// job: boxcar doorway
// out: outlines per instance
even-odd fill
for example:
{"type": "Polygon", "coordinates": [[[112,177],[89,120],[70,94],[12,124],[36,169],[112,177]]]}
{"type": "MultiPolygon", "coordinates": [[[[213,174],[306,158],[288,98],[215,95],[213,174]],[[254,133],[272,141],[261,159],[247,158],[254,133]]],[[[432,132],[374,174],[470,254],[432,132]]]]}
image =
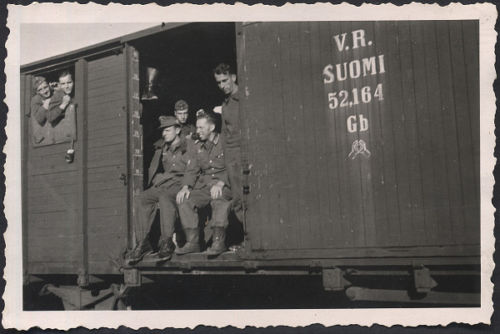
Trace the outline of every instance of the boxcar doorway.
{"type": "MultiPolygon", "coordinates": [[[[210,112],[223,103],[224,96],[217,86],[213,76],[213,69],[220,63],[227,63],[236,69],[236,36],[234,23],[194,23],[177,27],[139,40],[130,46],[130,61],[129,76],[138,79],[138,83],[133,87],[131,104],[137,103],[140,118],[131,130],[133,153],[138,156],[133,160],[134,182],[134,197],[147,188],[147,184],[149,179],[148,170],[154,151],[154,143],[161,138],[161,132],[158,128],[159,124],[158,117],[162,115],[174,115],[174,107],[177,100],[185,100],[189,106],[188,123],[195,125],[195,114],[200,108],[210,112]],[[147,95],[148,88],[150,91],[152,97],[147,95]]],[[[229,245],[241,242],[243,238],[243,232],[240,223],[233,233],[229,233],[229,245]]],[[[154,223],[153,229],[159,225],[154,223]]]]}

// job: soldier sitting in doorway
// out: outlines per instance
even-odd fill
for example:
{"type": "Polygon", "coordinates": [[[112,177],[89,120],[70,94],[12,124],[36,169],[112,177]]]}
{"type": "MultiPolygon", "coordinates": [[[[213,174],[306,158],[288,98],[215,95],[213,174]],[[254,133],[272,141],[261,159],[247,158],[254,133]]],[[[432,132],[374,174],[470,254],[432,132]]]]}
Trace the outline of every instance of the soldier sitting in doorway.
{"type": "Polygon", "coordinates": [[[187,147],[185,139],[180,136],[181,129],[179,124],[173,116],[159,116],[162,138],[155,143],[155,152],[149,168],[149,177],[148,184],[149,188],[140,195],[137,201],[138,220],[135,227],[136,237],[139,241],[137,246],[128,257],[129,263],[133,264],[142,260],[144,256],[153,252],[153,247],[150,240],[150,230],[155,218],[157,206],[159,206],[160,214],[161,237],[159,243],[158,258],[165,261],[170,259],[176,246],[172,240],[177,209],[175,204],[176,196],[180,189],[188,161],[187,147]]]}
{"type": "Polygon", "coordinates": [[[189,114],[189,106],[187,102],[183,100],[178,100],[175,104],[174,109],[174,113],[177,120],[180,125],[181,131],[181,137],[186,138],[190,138],[196,131],[195,126],[187,122],[189,114]]]}
{"type": "Polygon", "coordinates": [[[186,244],[175,251],[178,255],[200,252],[198,210],[210,204],[212,209],[211,226],[213,230],[212,246],[206,251],[207,255],[217,256],[226,250],[225,235],[231,203],[231,194],[225,164],[225,159],[219,134],[215,133],[215,120],[213,115],[205,112],[198,112],[196,126],[199,139],[194,143],[187,169],[183,181],[183,186],[177,197],[178,208],[182,226],[186,235],[186,244]]]}

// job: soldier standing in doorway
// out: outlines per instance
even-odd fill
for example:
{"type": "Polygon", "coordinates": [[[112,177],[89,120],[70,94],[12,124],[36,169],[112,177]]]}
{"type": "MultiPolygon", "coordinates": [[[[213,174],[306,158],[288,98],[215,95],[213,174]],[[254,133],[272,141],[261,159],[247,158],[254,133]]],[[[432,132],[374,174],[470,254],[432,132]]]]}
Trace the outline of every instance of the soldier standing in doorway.
{"type": "Polygon", "coordinates": [[[180,136],[180,126],[175,118],[171,116],[160,116],[159,119],[163,137],[155,143],[155,152],[149,170],[148,188],[138,198],[137,205],[138,219],[135,227],[136,237],[139,242],[137,246],[127,258],[131,264],[141,261],[144,256],[153,252],[153,246],[150,241],[149,233],[156,214],[157,205],[160,210],[161,237],[159,243],[158,257],[161,261],[170,259],[176,246],[172,240],[177,209],[175,202],[177,194],[181,188],[182,182],[188,161],[187,147],[185,139],[180,136]]]}
{"type": "Polygon", "coordinates": [[[241,145],[241,130],[239,114],[239,103],[237,77],[233,69],[228,64],[220,63],[213,71],[215,80],[220,90],[224,93],[226,97],[222,105],[222,123],[221,132],[223,139],[223,144],[226,162],[226,166],[233,197],[232,207],[235,214],[239,221],[243,223],[242,188],[241,145]]]}

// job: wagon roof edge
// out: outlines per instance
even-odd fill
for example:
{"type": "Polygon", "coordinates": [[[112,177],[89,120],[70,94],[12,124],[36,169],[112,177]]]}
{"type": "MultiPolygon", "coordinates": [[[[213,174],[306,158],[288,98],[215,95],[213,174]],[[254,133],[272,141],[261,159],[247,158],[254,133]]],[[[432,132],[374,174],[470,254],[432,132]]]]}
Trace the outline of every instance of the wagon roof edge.
{"type": "Polygon", "coordinates": [[[20,68],[21,73],[29,72],[50,65],[63,62],[69,62],[96,52],[100,52],[106,50],[117,47],[126,43],[145,37],[149,36],[174,28],[190,23],[192,22],[174,22],[170,23],[162,23],[152,27],[140,30],[104,41],[53,56],[25,64],[21,65],[20,68]]]}

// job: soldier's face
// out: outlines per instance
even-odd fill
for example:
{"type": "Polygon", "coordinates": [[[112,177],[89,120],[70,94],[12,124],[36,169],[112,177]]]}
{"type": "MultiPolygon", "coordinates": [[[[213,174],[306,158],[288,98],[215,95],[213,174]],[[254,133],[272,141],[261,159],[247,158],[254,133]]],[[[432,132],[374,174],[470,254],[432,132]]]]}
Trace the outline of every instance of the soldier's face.
{"type": "Polygon", "coordinates": [[[210,134],[214,131],[215,127],[216,126],[209,122],[204,118],[201,118],[197,120],[196,125],[196,131],[201,141],[205,141],[209,138],[210,134]]]}
{"type": "Polygon", "coordinates": [[[182,110],[179,110],[175,111],[175,116],[180,124],[184,124],[187,122],[188,114],[188,110],[186,109],[182,110]]]}
{"type": "Polygon", "coordinates": [[[50,89],[48,83],[44,81],[39,85],[37,89],[37,93],[43,98],[49,98],[50,96],[50,89]]]}
{"type": "Polygon", "coordinates": [[[176,126],[171,126],[164,128],[162,132],[162,136],[165,141],[165,142],[169,143],[173,142],[179,133],[180,132],[180,128],[176,126]]]}
{"type": "Polygon", "coordinates": [[[225,95],[229,95],[235,91],[236,83],[236,75],[227,73],[228,74],[225,73],[221,74],[214,74],[215,80],[220,90],[224,92],[225,95]]]}
{"type": "Polygon", "coordinates": [[[64,93],[68,95],[72,93],[74,83],[71,75],[65,75],[67,76],[60,77],[59,80],[59,87],[64,93]]]}

